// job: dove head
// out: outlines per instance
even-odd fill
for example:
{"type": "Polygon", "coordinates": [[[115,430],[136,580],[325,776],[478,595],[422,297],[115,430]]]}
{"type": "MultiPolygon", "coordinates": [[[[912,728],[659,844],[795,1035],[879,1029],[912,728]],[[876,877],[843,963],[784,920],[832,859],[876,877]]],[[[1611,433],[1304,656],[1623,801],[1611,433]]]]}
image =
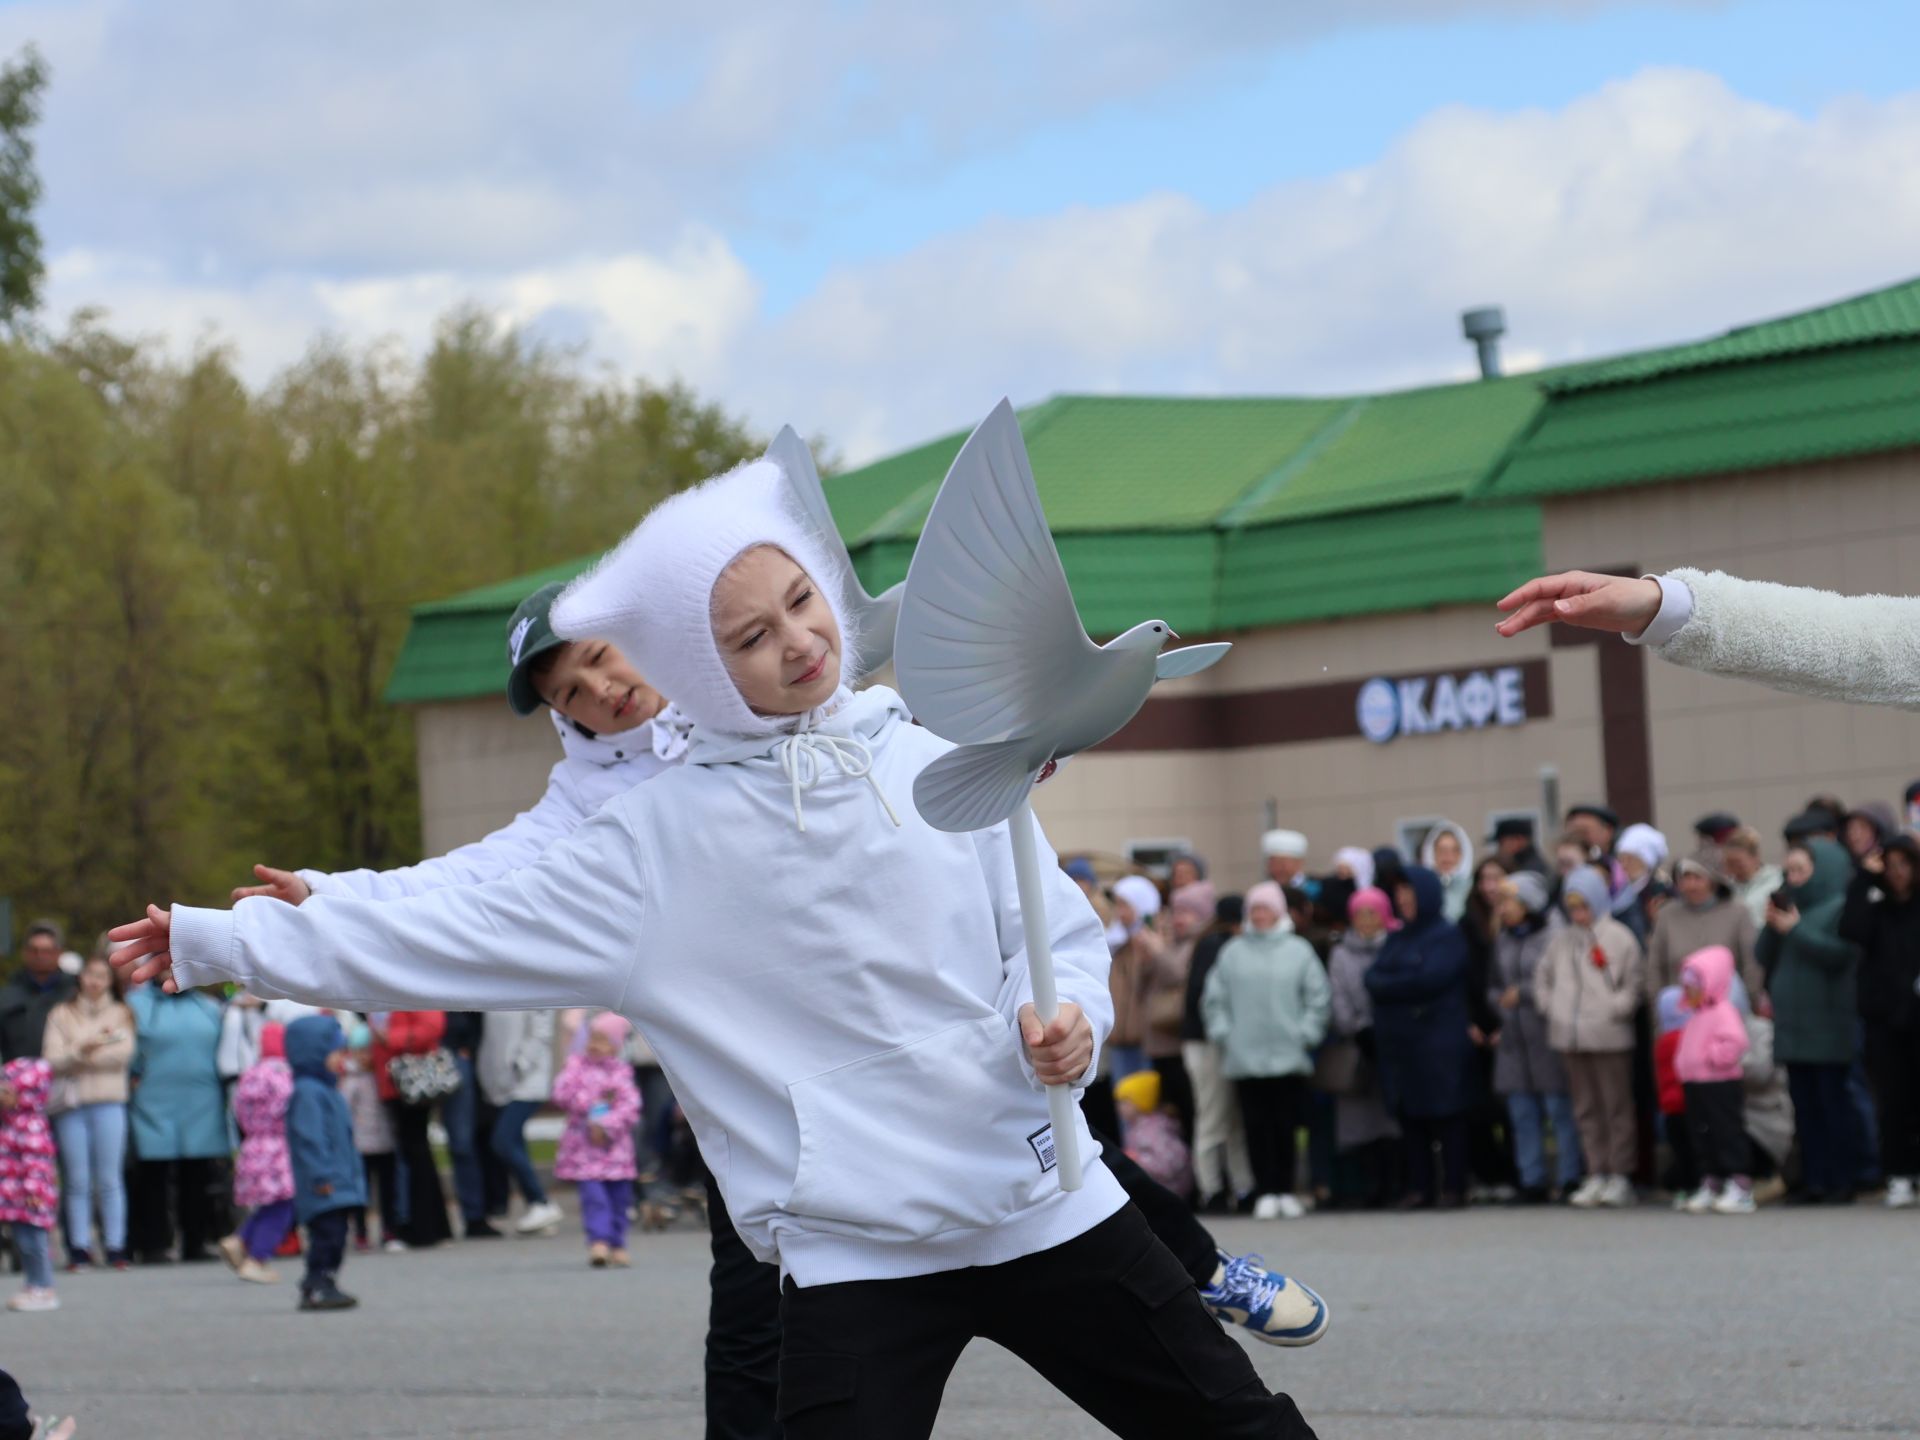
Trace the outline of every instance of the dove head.
{"type": "Polygon", "coordinates": [[[844,577],[797,511],[778,466],[764,461],[749,464],[663,501],[612,551],[561,595],[550,612],[554,632],[563,638],[602,637],[618,647],[700,729],[731,736],[773,736],[793,729],[792,717],[825,701],[839,683],[843,651],[853,642],[845,624],[844,577]],[[812,653],[781,670],[779,686],[749,698],[716,629],[735,592],[752,591],[763,611],[791,603],[810,610],[803,623],[815,636],[812,653]],[[831,658],[813,674],[822,633],[831,637],[831,658]],[[761,593],[771,586],[780,589],[775,601],[761,593]],[[822,698],[802,703],[825,684],[822,698]],[[740,579],[721,584],[731,570],[740,579]]]}
{"type": "Polygon", "coordinates": [[[1157,655],[1170,641],[1179,638],[1164,620],[1155,619],[1139,624],[1114,639],[1105,648],[1111,651],[1143,652],[1157,655]]]}

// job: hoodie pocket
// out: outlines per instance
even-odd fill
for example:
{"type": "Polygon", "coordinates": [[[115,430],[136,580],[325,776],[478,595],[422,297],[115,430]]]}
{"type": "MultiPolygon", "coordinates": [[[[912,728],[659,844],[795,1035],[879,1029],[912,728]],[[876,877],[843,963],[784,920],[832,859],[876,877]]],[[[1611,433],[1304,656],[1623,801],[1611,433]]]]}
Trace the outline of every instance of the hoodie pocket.
{"type": "Polygon", "coordinates": [[[1044,1094],[1027,1084],[1011,1026],[997,1014],[947,1028],[920,1040],[794,1083],[788,1089],[799,1132],[799,1161],[785,1210],[825,1229],[892,1241],[917,1241],[954,1229],[987,1227],[1043,1197],[1057,1184],[1051,1166],[1041,1167],[1048,1115],[1044,1094]]]}

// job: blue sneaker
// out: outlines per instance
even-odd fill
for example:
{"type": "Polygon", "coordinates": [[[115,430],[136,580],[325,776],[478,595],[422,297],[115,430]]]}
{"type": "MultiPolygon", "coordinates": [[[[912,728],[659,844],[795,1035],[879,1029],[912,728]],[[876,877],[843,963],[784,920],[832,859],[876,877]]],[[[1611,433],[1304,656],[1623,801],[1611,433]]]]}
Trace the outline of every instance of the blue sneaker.
{"type": "Polygon", "coordinates": [[[1330,1322],[1330,1311],[1323,1299],[1309,1288],[1285,1276],[1268,1271],[1260,1255],[1231,1256],[1226,1251],[1217,1251],[1220,1264],[1211,1284],[1199,1290],[1202,1300],[1217,1319],[1247,1328],[1257,1339],[1276,1346],[1299,1347],[1313,1344],[1325,1334],[1330,1322]]]}

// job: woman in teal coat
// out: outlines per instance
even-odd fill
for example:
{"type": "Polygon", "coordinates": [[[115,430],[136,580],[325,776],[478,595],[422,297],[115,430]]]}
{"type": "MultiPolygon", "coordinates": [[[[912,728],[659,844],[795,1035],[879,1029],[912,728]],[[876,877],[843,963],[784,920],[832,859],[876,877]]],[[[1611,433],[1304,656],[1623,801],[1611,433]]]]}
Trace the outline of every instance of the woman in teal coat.
{"type": "Polygon", "coordinates": [[[215,1191],[233,1146],[228,1111],[216,1060],[222,1017],[222,1005],[200,991],[171,996],[149,983],[126,996],[138,1026],[130,1114],[134,1152],[138,1160],[131,1207],[132,1242],[143,1263],[162,1263],[173,1240],[177,1213],[182,1262],[213,1258],[206,1244],[213,1234],[215,1191]]]}

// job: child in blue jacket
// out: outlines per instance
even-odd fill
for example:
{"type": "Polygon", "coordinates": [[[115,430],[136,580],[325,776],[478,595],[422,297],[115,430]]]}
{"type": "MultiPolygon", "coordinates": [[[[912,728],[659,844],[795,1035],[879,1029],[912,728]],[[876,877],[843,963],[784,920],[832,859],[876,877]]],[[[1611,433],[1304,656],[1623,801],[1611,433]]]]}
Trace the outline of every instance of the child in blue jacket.
{"type": "Polygon", "coordinates": [[[338,1078],[347,1060],[346,1035],[332,1016],[310,1016],[290,1024],[285,1033],[286,1059],[296,1078],[286,1117],[286,1134],[292,1161],[297,1219],[308,1229],[307,1264],[298,1305],[303,1311],[352,1308],[358,1301],[338,1288],[335,1277],[343,1261],[352,1211],[366,1204],[363,1166],[354,1142],[351,1111],[338,1090],[338,1078]]]}

